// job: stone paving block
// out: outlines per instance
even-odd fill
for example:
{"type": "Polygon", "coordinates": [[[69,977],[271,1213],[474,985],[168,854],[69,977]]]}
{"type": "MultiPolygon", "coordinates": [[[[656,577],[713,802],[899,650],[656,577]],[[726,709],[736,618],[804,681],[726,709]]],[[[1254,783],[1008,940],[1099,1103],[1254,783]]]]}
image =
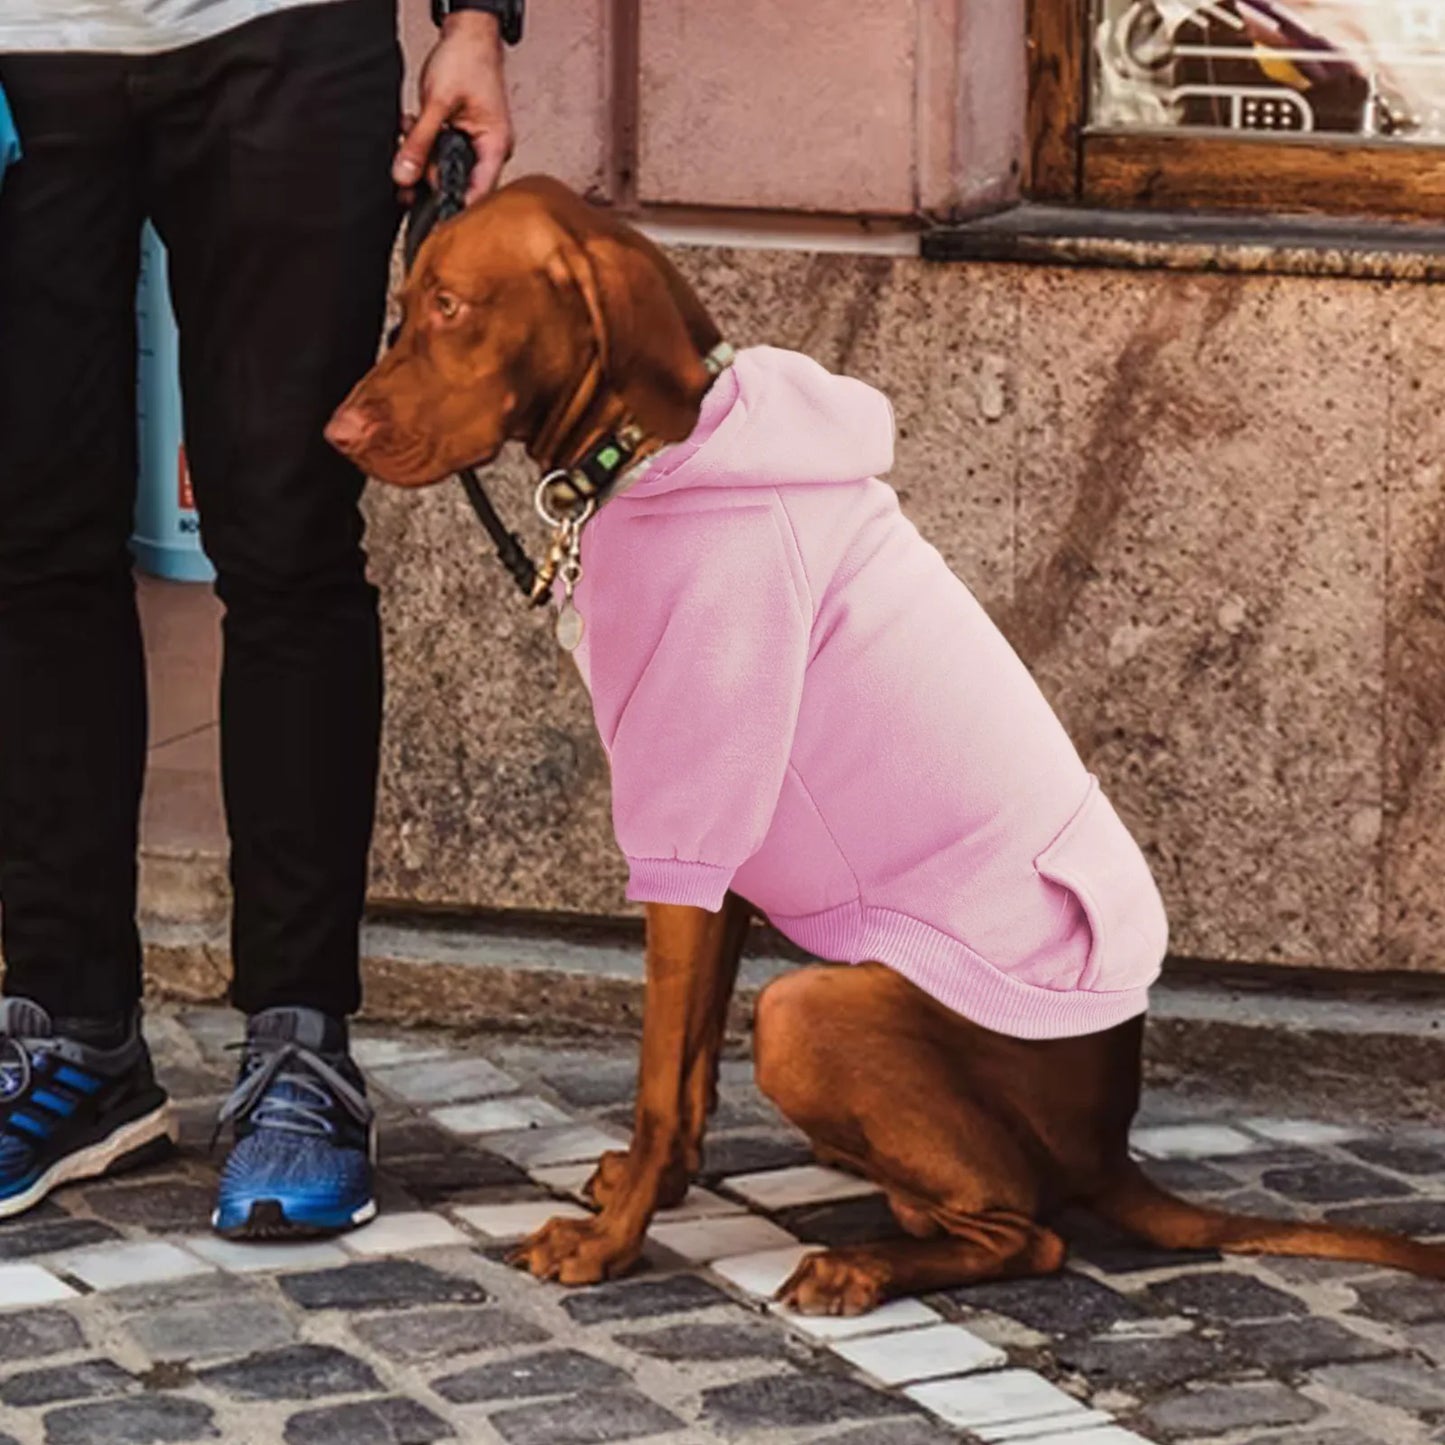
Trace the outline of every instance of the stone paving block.
{"type": "Polygon", "coordinates": [[[513,1078],[482,1058],[469,1056],[407,1062],[395,1067],[373,1068],[370,1077],[381,1088],[411,1104],[420,1105],[448,1105],[493,1098],[516,1092],[519,1086],[513,1078]]]}
{"type": "Polygon", "coordinates": [[[206,1369],[197,1376],[204,1384],[236,1398],[263,1400],[302,1400],[334,1395],[372,1392],[382,1387],[370,1365],[331,1345],[305,1343],[251,1356],[238,1361],[206,1369]]]}
{"type": "Polygon", "coordinates": [[[1237,1327],[1230,1335],[1242,1357],[1266,1369],[1306,1369],[1318,1365],[1349,1361],[1378,1359],[1393,1353],[1391,1348],[1328,1319],[1304,1318],[1275,1321],[1268,1324],[1237,1327]]]}
{"type": "Polygon", "coordinates": [[[634,1389],[590,1392],[563,1400],[504,1409],[489,1416],[488,1423],[508,1445],[611,1445],[615,1442],[639,1440],[682,1428],[684,1422],[634,1389]]]}
{"type": "Polygon", "coordinates": [[[0,1382],[0,1404],[18,1408],[33,1408],[61,1402],[121,1394],[136,1386],[134,1378],[112,1359],[96,1358],[68,1365],[44,1367],[10,1375],[0,1382]]]}
{"type": "Polygon", "coordinates": [[[583,1189],[595,1171],[596,1162],[585,1160],[568,1164],[536,1167],[530,1171],[530,1178],[536,1183],[558,1194],[570,1195],[579,1200],[583,1199],[583,1189]]]}
{"type": "Polygon", "coordinates": [[[1147,1291],[1148,1298],[1167,1311],[1200,1316],[1213,1320],[1243,1321],[1277,1319],[1283,1316],[1308,1314],[1308,1306],[1299,1297],[1274,1288],[1252,1276],[1228,1270],[1185,1275],[1153,1285],[1147,1291]]]}
{"type": "Polygon", "coordinates": [[[670,1208],[657,1211],[653,1219],[653,1224],[668,1224],[738,1215],[745,1212],[744,1207],[734,1201],[722,1197],[700,1186],[692,1186],[688,1191],[681,1204],[670,1208]]]}
{"type": "Polygon", "coordinates": [[[693,1263],[706,1263],[739,1255],[785,1248],[793,1241],[793,1236],[772,1222],[754,1215],[740,1215],[655,1225],[649,1231],[649,1238],[674,1254],[693,1263]]]}
{"type": "Polygon", "coordinates": [[[166,1282],[214,1272],[214,1265],[172,1244],[153,1239],[109,1244],[53,1257],[49,1263],[55,1270],[98,1291],[116,1290],[138,1285],[166,1282]]]}
{"type": "Polygon", "coordinates": [[[1379,1280],[1359,1283],[1354,1286],[1361,1311],[1374,1318],[1407,1323],[1414,1323],[1445,1320],[1445,1282],[1396,1273],[1379,1280]]]}
{"type": "Polygon", "coordinates": [[[814,1160],[811,1148],[801,1136],[774,1131],[754,1131],[731,1134],[715,1134],[706,1139],[700,1176],[706,1180],[716,1180],[723,1177],[803,1165],[814,1160]]]}
{"type": "Polygon", "coordinates": [[[1001,1372],[930,1382],[907,1389],[906,1396],[947,1422],[979,1434],[991,1427],[1009,1426],[1026,1422],[1038,1424],[1038,1435],[1050,1428],[1064,1428],[1071,1419],[1087,1413],[1079,1401],[1030,1370],[1007,1370],[1001,1372]]]}
{"type": "Polygon", "coordinates": [[[241,1242],[226,1240],[214,1234],[189,1236],[180,1242],[187,1251],[229,1272],[247,1274],[329,1267],[345,1264],[349,1257],[339,1244],[326,1240],[308,1240],[268,1242],[241,1242]]]}
{"type": "Polygon", "coordinates": [[[591,1213],[580,1206],[550,1199],[458,1207],[453,1211],[456,1217],[481,1234],[493,1240],[517,1240],[529,1236],[553,1218],[582,1219],[589,1217],[591,1213]]]}
{"type": "Polygon", "coordinates": [[[724,1179],[721,1187],[764,1212],[776,1212],[801,1206],[855,1198],[879,1193],[878,1187],[870,1181],[834,1168],[817,1164],[806,1164],[787,1168],[735,1175],[724,1179]]]}
{"type": "Polygon", "coordinates": [[[1445,1236],[1445,1198],[1418,1198],[1370,1205],[1358,1205],[1329,1210],[1325,1217],[1332,1222],[1363,1225],[1424,1238],[1445,1236]]]}
{"type": "Polygon", "coordinates": [[[1146,1167],[1149,1178],[1166,1189],[1186,1196],[1219,1194],[1238,1188],[1241,1182],[1239,1178],[1212,1164],[1202,1160],[1182,1158],[1151,1160],[1146,1167]]]}
{"type": "MultiPolygon", "coordinates": [[[[1078,1430],[1071,1429],[1028,1437],[1029,1445],[1150,1445],[1142,1436],[1116,1425],[1105,1424],[1078,1430]]],[[[987,1441],[1005,1440],[1014,1437],[986,1432],[983,1437],[987,1441]]]]}
{"type": "Polygon", "coordinates": [[[0,1261],[13,1261],[82,1248],[111,1241],[119,1237],[115,1230],[98,1221],[64,1217],[58,1219],[0,1232],[0,1261]]]}
{"type": "Polygon", "coordinates": [[[1007,1363],[1007,1354],[957,1325],[941,1324],[920,1329],[834,1341],[831,1348],[843,1359],[881,1384],[892,1386],[952,1375],[999,1368],[1007,1363]]]}
{"type": "Polygon", "coordinates": [[[568,1103],[584,1108],[601,1108],[630,1102],[634,1098],[637,1079],[637,1067],[635,1059],[611,1059],[600,1057],[584,1064],[548,1069],[544,1075],[544,1081],[568,1103]]]}
{"type": "Polygon", "coordinates": [[[332,1406],[297,1413],[286,1423],[284,1437],[286,1445],[432,1445],[436,1442],[455,1438],[456,1433],[452,1426],[416,1401],[401,1396],[332,1406]]]}
{"type": "Polygon", "coordinates": [[[1445,1365],[1445,1324],[1431,1325],[1411,1332],[1411,1341],[1415,1348],[1440,1365],[1445,1365]]]}
{"type": "Polygon", "coordinates": [[[1261,1258],[1257,1261],[1270,1275],[1290,1284],[1318,1284],[1355,1283],[1384,1277],[1377,1267],[1359,1262],[1274,1256],[1261,1258]]]}
{"type": "Polygon", "coordinates": [[[1241,1429],[1277,1427],[1308,1422],[1323,1413],[1323,1407],[1276,1381],[1216,1386],[1212,1385],[1174,1395],[1151,1406],[1147,1412],[1149,1421],[1172,1436],[1216,1435],[1241,1429]]]}
{"type": "Polygon", "coordinates": [[[569,1125],[573,1122],[566,1112],[548,1101],[536,1096],[515,1096],[435,1109],[431,1115],[438,1124],[456,1134],[467,1136],[510,1133],[515,1131],[538,1129],[548,1126],[569,1125]]]}
{"type": "Polygon", "coordinates": [[[346,1251],[359,1257],[378,1257],[435,1248],[470,1244],[468,1237],[447,1219],[434,1213],[413,1212],[384,1214],[371,1223],[342,1237],[341,1244],[346,1251]]]}
{"type": "Polygon", "coordinates": [[[279,1281],[281,1289],[296,1303],[306,1310],[333,1309],[370,1310],[411,1305],[435,1305],[449,1303],[484,1303],[488,1294],[477,1282],[414,1261],[391,1259],[356,1263],[337,1269],[284,1276],[279,1281]]]}
{"type": "Polygon", "coordinates": [[[1362,1165],[1328,1161],[1308,1166],[1265,1170],[1261,1177],[1263,1186],[1289,1199],[1308,1203],[1329,1204],[1400,1197],[1411,1194],[1411,1185],[1362,1165]]]}
{"type": "Polygon", "coordinates": [[[1333,1364],[1312,1372],[1311,1381],[1366,1400],[1411,1412],[1445,1412],[1445,1374],[1432,1366],[1413,1359],[1393,1359],[1366,1363],[1333,1364]]]}
{"type": "Polygon", "coordinates": [[[365,1317],[352,1322],[351,1329],[364,1343],[392,1359],[415,1362],[501,1348],[545,1343],[550,1337],[547,1332],[531,1322],[493,1305],[478,1307],[444,1308],[365,1317]]]}
{"type": "Polygon", "coordinates": [[[1250,1153],[1260,1149],[1259,1141],[1247,1133],[1224,1124],[1193,1123],[1158,1126],[1136,1129],[1130,1138],[1135,1150],[1149,1158],[1222,1158],[1250,1153]]]}
{"type": "Polygon", "coordinates": [[[1438,1145],[1386,1138],[1361,1139],[1346,1146],[1349,1152],[1368,1163],[1408,1175],[1445,1175],[1445,1148],[1438,1145]]]}
{"type": "Polygon", "coordinates": [[[22,1312],[0,1312],[0,1361],[11,1362],[41,1358],[82,1348],[85,1341],[80,1326],[72,1315],[59,1309],[35,1309],[22,1312]]]}
{"type": "Polygon", "coordinates": [[[740,1290],[756,1298],[771,1300],[806,1256],[816,1251],[802,1244],[786,1248],[769,1250],[715,1261],[711,1264],[712,1271],[740,1290]]]}
{"type": "Polygon", "coordinates": [[[86,1204],[104,1220],[114,1224],[142,1228],[154,1233],[187,1232],[207,1228],[215,1202],[212,1190],[190,1182],[172,1180],[147,1184],[125,1183],[88,1190],[85,1195],[86,1204]]]}
{"type": "Polygon", "coordinates": [[[211,1302],[197,1302],[161,1307],[128,1317],[126,1327],[136,1342],[153,1361],[165,1361],[214,1359],[283,1346],[293,1340],[297,1332],[291,1318],[279,1303],[269,1299],[241,1298],[222,1305],[211,1302]]]}
{"type": "Polygon", "coordinates": [[[703,1420],[727,1433],[819,1426],[886,1417],[899,1413],[899,1399],[843,1376],[791,1373],[762,1376],[702,1391],[703,1420]]]}
{"type": "Polygon", "coordinates": [[[432,1206],[501,1189],[527,1185],[529,1176],[517,1166],[497,1156],[478,1149],[456,1149],[454,1139],[450,1153],[392,1159],[381,1166],[381,1178],[400,1186],[421,1203],[432,1206]]]}
{"type": "Polygon", "coordinates": [[[1244,1445],[1381,1445],[1375,1436],[1368,1436],[1348,1427],[1291,1431],[1250,1438],[1244,1445]]]}
{"type": "Polygon", "coordinates": [[[1156,1336],[1103,1337],[1094,1339],[1070,1339],[1056,1349],[1060,1364],[1085,1376],[1093,1389],[1122,1388],[1132,1391],[1165,1389],[1207,1377],[1229,1367],[1233,1362],[1229,1348],[1219,1341],[1195,1335],[1163,1334],[1156,1336]]]}
{"type": "Polygon", "coordinates": [[[822,1205],[789,1210],[777,1217],[777,1222],[802,1241],[830,1248],[838,1248],[902,1238],[904,1234],[883,1194],[874,1193],[866,1196],[822,1205]]]}
{"type": "Polygon", "coordinates": [[[384,1164],[394,1159],[416,1156],[443,1156],[456,1152],[456,1137],[429,1118],[407,1114],[398,1119],[383,1121],[378,1130],[378,1158],[384,1164]]]}
{"type": "Polygon", "coordinates": [[[602,1153],[626,1146],[626,1140],[618,1134],[604,1131],[586,1123],[520,1130],[486,1136],[486,1149],[523,1168],[596,1160],[602,1153]]]}
{"type": "Polygon", "coordinates": [[[1131,1298],[1072,1270],[1045,1278],[995,1282],[962,1287],[943,1296],[961,1307],[998,1313],[1047,1334],[1058,1336],[1103,1332],[1122,1322],[1143,1317],[1143,1311],[1131,1298]]]}
{"type": "Polygon", "coordinates": [[[384,1035],[366,1036],[353,1033],[350,1043],[352,1057],[359,1066],[370,1073],[405,1063],[411,1063],[448,1057],[448,1050],[442,1043],[424,1039],[412,1039],[405,1036],[394,1037],[384,1035]]]}
{"type": "Polygon", "coordinates": [[[1085,1408],[1081,1404],[1075,1411],[1043,1420],[1028,1420],[978,1426],[966,1433],[970,1442],[976,1438],[988,1445],[1057,1445],[1077,1445],[1078,1440],[1097,1430],[1117,1428],[1112,1416],[1105,1411],[1085,1408]]]}
{"type": "Polygon", "coordinates": [[[770,1304],[770,1311],[794,1330],[812,1339],[824,1342],[849,1339],[857,1336],[878,1334],[942,1323],[942,1317],[920,1299],[907,1298],[888,1302],[864,1315],[852,1316],[828,1316],[800,1314],[777,1303],[770,1304]]]}
{"type": "MultiPolygon", "coordinates": [[[[1091,1264],[1107,1275],[1124,1275],[1147,1271],[1152,1272],[1176,1266],[1205,1265],[1219,1261],[1222,1257],[1218,1250],[1169,1250],[1150,1245],[1126,1234],[1094,1216],[1077,1210],[1063,1211],[1055,1224],[1068,1245],[1070,1260],[1091,1264]]],[[[1216,1197],[1210,1203],[1221,1204],[1221,1200],[1216,1197]]],[[[1145,1172],[1153,1172],[1151,1163],[1145,1172]]]]}
{"type": "Polygon", "coordinates": [[[564,1295],[560,1301],[562,1308],[575,1323],[583,1325],[658,1317],[663,1315],[697,1311],[720,1305],[732,1304],[729,1297],[715,1286],[693,1274],[674,1274],[654,1279],[617,1281],[564,1295]]]}
{"type": "Polygon", "coordinates": [[[45,1418],[46,1445],[171,1445],[222,1438],[210,1408],[201,1402],[176,1395],[154,1395],[68,1406],[50,1411],[45,1418]]]}
{"type": "Polygon", "coordinates": [[[592,1391],[627,1384],[627,1374],[616,1366],[576,1350],[555,1349],[481,1365],[435,1379],[430,1386],[441,1397],[455,1404],[470,1404],[592,1391]]]}
{"type": "Polygon", "coordinates": [[[683,1322],[644,1332],[620,1333],[615,1338],[619,1345],[650,1357],[671,1362],[703,1362],[784,1358],[788,1353],[785,1335],[780,1331],[750,1320],[742,1323],[705,1323],[683,1322]]]}
{"type": "Polygon", "coordinates": [[[40,1266],[32,1263],[0,1264],[0,1310],[35,1304],[43,1304],[76,1296],[77,1291],[40,1266]]]}
{"type": "Polygon", "coordinates": [[[958,1445],[959,1437],[956,1433],[925,1418],[883,1420],[827,1437],[827,1445],[958,1445]]]}
{"type": "Polygon", "coordinates": [[[1356,1127],[1322,1121],[1261,1117],[1255,1117],[1242,1120],[1243,1127],[1271,1142],[1309,1147],[1317,1147],[1348,1143],[1359,1138],[1362,1131],[1356,1127]]]}

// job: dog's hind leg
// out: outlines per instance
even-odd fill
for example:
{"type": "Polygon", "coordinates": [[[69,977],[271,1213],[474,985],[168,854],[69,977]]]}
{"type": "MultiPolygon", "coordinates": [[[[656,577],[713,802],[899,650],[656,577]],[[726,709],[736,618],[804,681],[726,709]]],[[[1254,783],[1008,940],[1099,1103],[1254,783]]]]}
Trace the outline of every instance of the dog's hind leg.
{"type": "Polygon", "coordinates": [[[1056,1234],[1026,1218],[991,1212],[953,1221],[946,1232],[931,1240],[906,1239],[832,1249],[805,1257],[777,1294],[779,1301],[804,1314],[855,1315],[866,1313],[891,1298],[1003,1278],[1050,1274],[1060,1269],[1066,1256],[1066,1246],[1056,1234]]]}
{"type": "Polygon", "coordinates": [[[877,965],[807,968],[776,981],[759,998],[755,1044],[759,1086],[813,1142],[820,1157],[842,1163],[884,1188],[909,1238],[831,1250],[807,1257],[780,1291],[780,1299],[808,1313],[857,1315],[891,1297],[999,1277],[1051,1273],[1062,1265],[1066,1250],[1061,1238],[1038,1223],[1039,1171],[1034,1146],[970,1089],[968,1026],[892,971],[877,965]]]}

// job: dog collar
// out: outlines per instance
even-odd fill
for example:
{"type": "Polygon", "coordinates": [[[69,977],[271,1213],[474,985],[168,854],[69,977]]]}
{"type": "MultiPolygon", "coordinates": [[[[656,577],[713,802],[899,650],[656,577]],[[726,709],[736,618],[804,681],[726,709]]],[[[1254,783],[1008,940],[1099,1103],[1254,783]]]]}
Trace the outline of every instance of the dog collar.
{"type": "MultiPolygon", "coordinates": [[[[580,540],[582,529],[604,502],[631,489],[671,447],[665,446],[640,459],[636,456],[647,440],[647,434],[639,424],[628,421],[596,442],[571,468],[557,469],[543,477],[537,488],[536,511],[553,532],[548,555],[537,570],[529,597],[535,606],[547,602],[553,584],[560,574],[570,606],[571,592],[580,575],[580,540]]],[[[720,342],[701,361],[712,382],[735,362],[735,350],[728,342],[720,342]]]]}
{"type": "MultiPolygon", "coordinates": [[[[666,446],[639,460],[634,460],[647,438],[642,428],[633,422],[628,422],[595,443],[573,467],[551,473],[547,480],[554,484],[549,493],[549,501],[566,503],[569,491],[578,501],[593,501],[596,505],[634,486],[651,466],[670,448],[666,446]]],[[[736,357],[735,349],[728,342],[720,342],[701,360],[710,380],[714,380],[732,365],[736,357]]]]}

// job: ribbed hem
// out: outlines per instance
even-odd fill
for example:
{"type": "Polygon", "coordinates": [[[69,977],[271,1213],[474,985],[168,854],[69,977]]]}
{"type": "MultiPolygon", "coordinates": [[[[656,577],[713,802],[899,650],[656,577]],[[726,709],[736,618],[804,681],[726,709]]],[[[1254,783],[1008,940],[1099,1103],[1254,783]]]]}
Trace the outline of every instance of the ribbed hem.
{"type": "Polygon", "coordinates": [[[720,911],[735,871],[731,868],[677,859],[628,858],[630,873],[626,896],[631,902],[672,904],[700,907],[713,912],[720,911]]]}
{"type": "Polygon", "coordinates": [[[948,1008],[979,1025],[1005,1035],[1026,1040],[1081,1036],[1112,1028],[1147,1010],[1149,985],[1158,974],[1158,964],[1147,970],[1138,987],[1117,991],[1053,990],[1026,984],[1003,973],[962,942],[911,916],[854,902],[815,914],[791,918],[769,915],[769,921],[794,943],[824,959],[852,964],[873,960],[891,967],[948,1008]]]}

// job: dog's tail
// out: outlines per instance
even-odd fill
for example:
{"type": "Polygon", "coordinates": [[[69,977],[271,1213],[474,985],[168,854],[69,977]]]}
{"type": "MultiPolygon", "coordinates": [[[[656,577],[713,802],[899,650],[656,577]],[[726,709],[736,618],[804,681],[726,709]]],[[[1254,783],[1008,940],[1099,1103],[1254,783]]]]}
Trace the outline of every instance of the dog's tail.
{"type": "Polygon", "coordinates": [[[1300,1222],[1276,1221],[1225,1212],[1184,1201],[1158,1186],[1131,1159],[1112,1183],[1088,1204],[1095,1213],[1133,1235],[1159,1247],[1177,1249],[1218,1249],[1227,1253],[1297,1256],[1362,1262],[1399,1269],[1430,1278],[1445,1279],[1445,1244],[1431,1244],[1375,1229],[1300,1222]]]}

